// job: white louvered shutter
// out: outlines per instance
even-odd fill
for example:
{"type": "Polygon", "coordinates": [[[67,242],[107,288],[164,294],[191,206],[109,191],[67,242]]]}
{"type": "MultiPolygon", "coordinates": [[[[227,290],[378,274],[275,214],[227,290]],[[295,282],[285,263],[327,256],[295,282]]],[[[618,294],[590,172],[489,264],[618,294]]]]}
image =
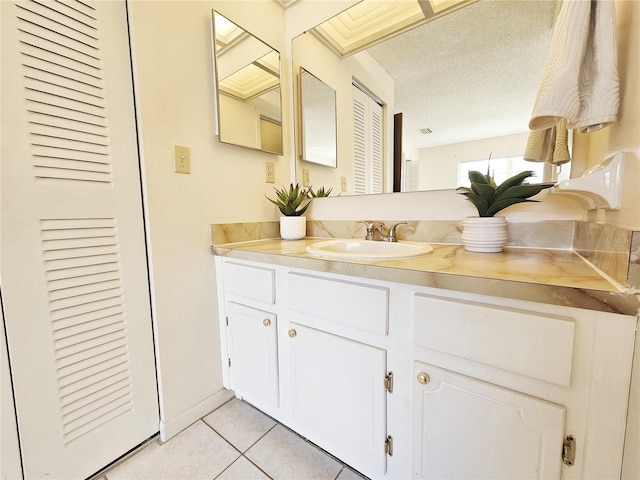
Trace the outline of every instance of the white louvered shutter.
{"type": "Polygon", "coordinates": [[[370,193],[383,193],[383,147],[382,142],[383,138],[382,121],[382,107],[371,99],[369,104],[370,120],[370,170],[371,174],[370,189],[370,193]]]}
{"type": "Polygon", "coordinates": [[[420,190],[420,161],[406,161],[405,159],[404,164],[404,191],[416,191],[420,190]]]}
{"type": "Polygon", "coordinates": [[[353,172],[354,180],[354,194],[383,193],[383,177],[384,173],[383,166],[384,159],[383,154],[383,107],[357,86],[353,84],[353,114],[354,168],[353,172]]]}
{"type": "Polygon", "coordinates": [[[139,167],[137,152],[125,1],[34,0],[21,2],[2,1],[2,104],[1,211],[2,294],[13,379],[25,478],[86,478],[158,431],[159,424],[139,167]]]}
{"type": "Polygon", "coordinates": [[[353,173],[354,177],[354,194],[363,194],[367,193],[367,143],[368,139],[367,130],[367,106],[368,100],[363,92],[353,85],[353,111],[354,133],[354,169],[353,173]]]}

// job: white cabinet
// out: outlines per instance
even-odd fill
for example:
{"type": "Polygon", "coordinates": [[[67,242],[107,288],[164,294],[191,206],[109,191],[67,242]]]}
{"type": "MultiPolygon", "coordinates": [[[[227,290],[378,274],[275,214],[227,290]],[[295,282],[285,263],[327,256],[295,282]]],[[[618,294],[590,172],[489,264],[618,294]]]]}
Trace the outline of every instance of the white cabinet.
{"type": "Polygon", "coordinates": [[[227,319],[229,331],[228,347],[231,387],[239,397],[246,399],[250,403],[264,407],[277,407],[279,399],[277,332],[276,315],[232,302],[227,302],[227,319]]]}
{"type": "Polygon", "coordinates": [[[267,266],[228,261],[221,262],[219,256],[216,261],[219,278],[218,287],[220,314],[221,355],[223,366],[223,385],[227,388],[232,389],[238,397],[242,398],[271,415],[278,409],[280,400],[278,353],[278,334],[277,315],[275,309],[275,270],[267,266]]]}
{"type": "Polygon", "coordinates": [[[290,323],[288,333],[290,341],[289,349],[292,378],[291,385],[292,411],[294,424],[299,433],[331,452],[353,467],[370,475],[384,476],[386,464],[384,445],[386,435],[386,393],[384,385],[386,362],[386,352],[381,349],[295,323],[290,323]]]}
{"type": "Polygon", "coordinates": [[[368,477],[389,479],[404,478],[545,479],[620,478],[637,317],[304,270],[217,257],[221,314],[230,322],[221,326],[223,355],[225,386],[368,477]],[[563,463],[563,442],[572,436],[573,466],[563,463]],[[385,378],[393,370],[393,391],[388,393],[385,378]]]}
{"type": "MultiPolygon", "coordinates": [[[[479,295],[429,289],[417,289],[413,299],[413,360],[429,364],[527,396],[560,405],[565,408],[564,435],[575,437],[573,466],[561,465],[563,479],[598,478],[616,478],[620,477],[635,332],[637,317],[479,295]]],[[[414,452],[422,449],[420,436],[414,431],[414,452]]],[[[562,453],[562,442],[556,439],[555,453],[559,459],[562,453]]],[[[517,429],[511,432],[515,444],[521,440],[517,429]]],[[[450,411],[443,407],[441,415],[448,418],[450,411]]]]}
{"type": "Polygon", "coordinates": [[[561,456],[565,418],[564,407],[426,364],[415,362],[414,369],[413,423],[417,440],[414,444],[413,461],[413,478],[428,479],[459,479],[463,478],[523,480],[542,479],[548,480],[561,478],[561,456]]]}

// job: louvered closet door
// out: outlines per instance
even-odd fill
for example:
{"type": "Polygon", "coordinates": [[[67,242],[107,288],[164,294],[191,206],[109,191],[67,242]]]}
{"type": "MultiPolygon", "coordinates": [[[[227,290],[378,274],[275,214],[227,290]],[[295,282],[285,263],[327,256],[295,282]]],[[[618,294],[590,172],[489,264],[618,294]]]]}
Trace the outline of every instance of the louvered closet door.
{"type": "Polygon", "coordinates": [[[354,173],[354,194],[383,193],[383,107],[375,100],[354,84],[352,88],[353,95],[354,173]]]}
{"type": "Polygon", "coordinates": [[[71,479],[87,477],[158,431],[159,424],[146,259],[125,6],[124,1],[41,0],[20,2],[2,1],[2,54],[1,261],[2,291],[24,467],[25,478],[71,479]]]}

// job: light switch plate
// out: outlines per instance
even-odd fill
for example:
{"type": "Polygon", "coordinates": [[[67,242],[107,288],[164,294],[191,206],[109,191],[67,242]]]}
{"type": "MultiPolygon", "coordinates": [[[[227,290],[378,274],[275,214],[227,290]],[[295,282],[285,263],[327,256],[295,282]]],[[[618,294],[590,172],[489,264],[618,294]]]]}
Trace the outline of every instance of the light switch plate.
{"type": "Polygon", "coordinates": [[[190,148],[178,145],[174,145],[174,155],[175,173],[181,173],[190,174],[190,148]]]}
{"type": "Polygon", "coordinates": [[[342,192],[346,192],[347,190],[347,178],[346,176],[342,176],[341,179],[341,190],[342,192]]]}
{"type": "Polygon", "coordinates": [[[303,183],[303,187],[309,187],[310,185],[310,178],[309,169],[305,168],[302,169],[303,183]]]}

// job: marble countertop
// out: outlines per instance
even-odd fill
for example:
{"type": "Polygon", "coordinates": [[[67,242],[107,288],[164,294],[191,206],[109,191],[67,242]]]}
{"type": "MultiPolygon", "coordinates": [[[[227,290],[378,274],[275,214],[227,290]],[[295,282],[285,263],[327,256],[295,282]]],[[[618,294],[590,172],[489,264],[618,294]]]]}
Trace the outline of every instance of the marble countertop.
{"type": "Polygon", "coordinates": [[[430,243],[434,251],[425,255],[403,259],[367,261],[344,259],[337,260],[324,258],[305,252],[305,246],[327,238],[306,238],[301,240],[287,241],[276,238],[212,245],[212,253],[216,255],[339,274],[473,293],[610,312],[637,315],[639,310],[640,297],[604,275],[572,250],[514,247],[506,247],[503,252],[490,254],[467,252],[462,245],[430,243]]]}

